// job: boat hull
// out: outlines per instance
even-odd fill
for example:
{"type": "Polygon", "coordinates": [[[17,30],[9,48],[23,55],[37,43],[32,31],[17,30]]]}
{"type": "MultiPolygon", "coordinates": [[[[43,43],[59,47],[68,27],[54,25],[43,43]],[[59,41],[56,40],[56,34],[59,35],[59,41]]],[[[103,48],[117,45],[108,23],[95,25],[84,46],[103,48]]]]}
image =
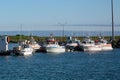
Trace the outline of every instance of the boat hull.
{"type": "Polygon", "coordinates": [[[46,47],[46,52],[51,53],[64,53],[65,52],[65,48],[59,47],[61,48],[57,47],[46,47]]]}
{"type": "Polygon", "coordinates": [[[86,45],[82,46],[84,52],[85,51],[101,51],[102,49],[100,45],[88,46],[84,46],[86,45]]]}
{"type": "Polygon", "coordinates": [[[106,45],[101,45],[103,51],[104,50],[113,50],[112,45],[110,44],[104,44],[106,45]]]}
{"type": "Polygon", "coordinates": [[[20,55],[31,55],[33,53],[33,49],[31,48],[26,48],[20,51],[20,55]]]}

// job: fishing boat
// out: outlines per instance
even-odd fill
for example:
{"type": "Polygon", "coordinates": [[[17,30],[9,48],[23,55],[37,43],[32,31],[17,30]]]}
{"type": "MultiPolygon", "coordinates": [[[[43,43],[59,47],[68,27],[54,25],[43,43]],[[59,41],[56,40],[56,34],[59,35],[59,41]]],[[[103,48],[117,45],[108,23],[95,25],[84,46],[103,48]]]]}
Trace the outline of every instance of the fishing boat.
{"type": "Polygon", "coordinates": [[[87,37],[85,37],[80,46],[81,46],[82,50],[85,51],[101,51],[102,49],[101,50],[101,45],[97,44],[95,44],[95,42],[93,40],[92,41],[88,35],[87,37]]]}
{"type": "Polygon", "coordinates": [[[29,45],[36,51],[40,49],[41,46],[36,42],[34,38],[30,35],[29,45]]]}
{"type": "Polygon", "coordinates": [[[80,45],[80,40],[79,40],[76,38],[74,37],[73,39],[71,36],[67,38],[66,47],[66,51],[74,51],[76,47],[80,45]]]}
{"type": "Polygon", "coordinates": [[[107,43],[109,42],[103,38],[105,37],[99,36],[98,44],[101,45],[102,50],[113,50],[112,45],[111,43],[107,43]]]}
{"type": "MultiPolygon", "coordinates": [[[[22,37],[20,34],[20,38],[19,45],[17,47],[13,47],[13,50],[12,55],[24,55],[22,56],[31,55],[34,51],[34,50],[30,45],[30,41],[24,40],[23,42],[22,37]]],[[[22,23],[20,26],[21,30],[21,35],[22,33],[22,23]]]]}
{"type": "Polygon", "coordinates": [[[33,53],[34,49],[28,44],[27,45],[27,40],[25,40],[25,41],[20,43],[19,46],[13,48],[13,54],[11,55],[24,55],[22,56],[31,55],[33,53]]]}
{"type": "Polygon", "coordinates": [[[52,37],[54,36],[50,36],[50,37],[46,39],[46,44],[44,45],[46,50],[46,52],[51,53],[64,53],[65,51],[65,47],[64,46],[60,46],[57,41],[52,37]]]}

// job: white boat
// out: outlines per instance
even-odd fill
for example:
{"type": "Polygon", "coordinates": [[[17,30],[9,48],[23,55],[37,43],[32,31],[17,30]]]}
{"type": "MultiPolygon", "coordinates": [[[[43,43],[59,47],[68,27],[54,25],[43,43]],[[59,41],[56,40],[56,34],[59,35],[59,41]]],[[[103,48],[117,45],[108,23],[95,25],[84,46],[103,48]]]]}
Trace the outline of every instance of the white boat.
{"type": "Polygon", "coordinates": [[[108,43],[108,41],[104,39],[105,38],[100,36],[98,42],[99,45],[101,45],[102,50],[113,50],[112,45],[111,43],[108,43]]]}
{"type": "Polygon", "coordinates": [[[39,50],[41,46],[36,42],[32,36],[30,36],[30,38],[29,45],[35,50],[39,50]]]}
{"type": "Polygon", "coordinates": [[[80,40],[78,40],[75,38],[69,37],[67,41],[67,42],[66,46],[70,46],[75,47],[79,45],[80,44],[80,40]]]}
{"type": "Polygon", "coordinates": [[[80,42],[81,41],[75,38],[69,37],[67,38],[66,47],[66,51],[72,51],[76,48],[75,47],[79,46],[80,42]]]}
{"type": "MultiPolygon", "coordinates": [[[[13,48],[13,52],[12,55],[24,55],[22,56],[31,55],[32,54],[34,50],[30,45],[29,41],[25,40],[26,41],[22,41],[22,36],[20,34],[20,39],[19,46],[13,48]]],[[[21,28],[22,29],[22,26],[21,24],[21,28]]],[[[21,32],[23,31],[21,30],[21,32]]]]}
{"type": "Polygon", "coordinates": [[[28,45],[25,44],[21,46],[20,55],[31,55],[32,54],[34,49],[28,45]]]}
{"type": "Polygon", "coordinates": [[[64,46],[60,46],[57,44],[51,44],[47,46],[46,47],[46,51],[50,53],[64,53],[65,51],[65,47],[64,46]]]}
{"type": "Polygon", "coordinates": [[[51,53],[64,53],[65,51],[65,47],[64,46],[60,46],[56,40],[52,37],[52,36],[48,38],[45,45],[46,49],[46,52],[51,53]]]}
{"type": "Polygon", "coordinates": [[[34,50],[29,44],[26,44],[26,40],[25,42],[21,42],[19,46],[18,47],[14,47],[13,51],[13,55],[21,55],[25,56],[28,55],[32,55],[32,54],[34,50]]]}
{"type": "Polygon", "coordinates": [[[101,51],[101,46],[99,45],[88,45],[90,46],[86,45],[83,45],[84,52],[85,51],[101,51]]]}
{"type": "Polygon", "coordinates": [[[85,38],[80,45],[84,52],[85,51],[101,51],[102,49],[101,50],[101,45],[96,44],[98,45],[96,45],[93,40],[91,40],[89,36],[85,38]]]}

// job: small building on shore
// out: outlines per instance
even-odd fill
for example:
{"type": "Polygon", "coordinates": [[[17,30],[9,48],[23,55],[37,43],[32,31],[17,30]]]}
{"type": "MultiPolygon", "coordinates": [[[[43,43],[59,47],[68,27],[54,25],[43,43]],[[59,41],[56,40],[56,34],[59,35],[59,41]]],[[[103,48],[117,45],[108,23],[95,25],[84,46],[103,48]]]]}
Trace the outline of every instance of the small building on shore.
{"type": "Polygon", "coordinates": [[[0,55],[10,55],[10,50],[9,52],[8,47],[9,37],[7,36],[0,36],[0,55]]]}

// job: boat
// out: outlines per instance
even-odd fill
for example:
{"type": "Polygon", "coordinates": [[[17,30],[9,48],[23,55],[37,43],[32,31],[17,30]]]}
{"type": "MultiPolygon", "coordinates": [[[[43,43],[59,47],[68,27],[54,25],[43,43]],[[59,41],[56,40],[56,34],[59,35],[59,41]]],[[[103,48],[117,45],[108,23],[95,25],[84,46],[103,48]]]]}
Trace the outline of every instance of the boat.
{"type": "Polygon", "coordinates": [[[27,45],[27,40],[25,40],[25,41],[20,43],[19,46],[13,48],[13,54],[11,55],[21,55],[25,56],[28,55],[32,55],[32,54],[34,50],[28,43],[27,45]]]}
{"type": "Polygon", "coordinates": [[[60,46],[57,41],[52,37],[54,36],[50,36],[50,37],[46,39],[46,44],[44,45],[46,50],[46,52],[51,53],[64,53],[65,51],[65,47],[64,46],[60,46]]]}
{"type": "Polygon", "coordinates": [[[29,44],[35,51],[39,50],[41,46],[37,43],[31,35],[30,36],[30,40],[28,42],[29,44]]]}
{"type": "Polygon", "coordinates": [[[74,51],[76,47],[80,45],[80,40],[79,40],[76,38],[74,37],[73,39],[71,36],[67,38],[66,47],[66,51],[74,51]]]}
{"type": "Polygon", "coordinates": [[[109,42],[103,38],[105,37],[99,36],[98,42],[96,41],[99,45],[101,45],[102,50],[113,50],[112,45],[111,43],[107,43],[109,42]]]}
{"type": "Polygon", "coordinates": [[[95,43],[93,40],[92,41],[88,35],[87,38],[86,36],[80,45],[80,46],[83,51],[101,51],[102,49],[101,50],[101,46],[102,45],[96,44],[95,43]]]}

